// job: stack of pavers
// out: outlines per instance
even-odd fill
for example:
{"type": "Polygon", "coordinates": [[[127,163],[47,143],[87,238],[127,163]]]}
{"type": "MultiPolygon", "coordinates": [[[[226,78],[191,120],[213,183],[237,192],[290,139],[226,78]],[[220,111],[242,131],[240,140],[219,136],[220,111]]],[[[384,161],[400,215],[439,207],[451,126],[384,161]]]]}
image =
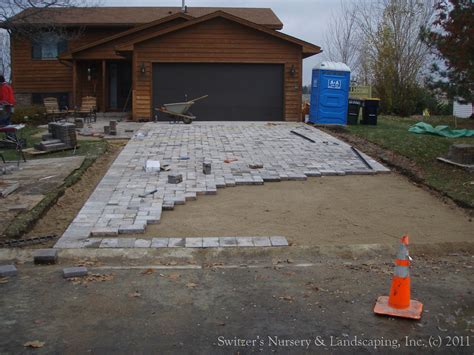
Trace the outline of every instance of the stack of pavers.
{"type": "Polygon", "coordinates": [[[75,124],[71,123],[59,123],[53,122],[48,124],[48,134],[42,136],[42,141],[34,146],[36,150],[47,151],[51,151],[62,150],[76,147],[77,143],[77,138],[75,128],[76,128],[75,124]]]}

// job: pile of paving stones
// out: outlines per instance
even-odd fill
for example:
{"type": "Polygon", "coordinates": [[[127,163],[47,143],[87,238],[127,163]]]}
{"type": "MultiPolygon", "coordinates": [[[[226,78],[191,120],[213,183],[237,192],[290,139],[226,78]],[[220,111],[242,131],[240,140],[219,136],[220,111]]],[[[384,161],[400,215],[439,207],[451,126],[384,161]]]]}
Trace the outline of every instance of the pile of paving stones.
{"type": "Polygon", "coordinates": [[[305,180],[309,177],[317,177],[335,175],[370,174],[389,172],[386,168],[366,155],[362,155],[370,165],[371,169],[352,151],[349,145],[315,128],[300,124],[284,123],[204,123],[196,122],[191,125],[178,125],[147,123],[127,144],[74,220],[58,242],[55,247],[76,248],[85,246],[85,239],[91,236],[98,237],[143,233],[147,225],[159,223],[162,211],[195,199],[202,194],[216,194],[218,188],[231,187],[238,185],[261,185],[265,182],[275,182],[289,180],[305,180]],[[169,171],[146,172],[144,168],[147,160],[157,160],[164,166],[169,165],[169,171]],[[296,131],[312,140],[310,141],[290,132],[296,131]],[[210,173],[204,169],[203,162],[211,165],[210,173]]]}
{"type": "Polygon", "coordinates": [[[52,151],[61,150],[69,148],[73,148],[77,146],[77,141],[76,128],[75,124],[71,123],[66,123],[52,122],[48,124],[48,134],[42,136],[42,141],[34,145],[35,149],[43,151],[52,151]]]}

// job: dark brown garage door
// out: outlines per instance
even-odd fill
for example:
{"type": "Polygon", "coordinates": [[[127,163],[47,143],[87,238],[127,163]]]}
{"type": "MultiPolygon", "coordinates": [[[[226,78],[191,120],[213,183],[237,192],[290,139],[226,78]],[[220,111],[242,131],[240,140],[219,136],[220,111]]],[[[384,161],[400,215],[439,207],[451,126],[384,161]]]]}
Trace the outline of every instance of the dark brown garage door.
{"type": "MultiPolygon", "coordinates": [[[[166,103],[180,102],[185,100],[185,95],[190,99],[208,94],[208,98],[195,103],[190,110],[200,120],[207,121],[211,120],[234,121],[270,121],[283,120],[283,65],[261,64],[232,64],[158,63],[153,65],[153,107],[159,107],[166,103]]],[[[162,114],[157,119],[161,120],[169,120],[166,116],[162,114]]]]}

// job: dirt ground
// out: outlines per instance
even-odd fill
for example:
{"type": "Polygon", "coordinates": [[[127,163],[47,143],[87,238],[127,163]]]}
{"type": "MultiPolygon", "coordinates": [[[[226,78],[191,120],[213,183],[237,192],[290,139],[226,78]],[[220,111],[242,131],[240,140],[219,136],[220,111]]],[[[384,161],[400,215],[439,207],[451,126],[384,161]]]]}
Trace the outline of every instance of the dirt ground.
{"type": "Polygon", "coordinates": [[[204,354],[295,353],[299,354],[412,353],[471,354],[474,340],[472,251],[464,252],[419,255],[420,251],[413,250],[412,277],[412,299],[420,300],[425,306],[420,322],[374,315],[373,309],[377,296],[388,294],[393,268],[393,254],[374,252],[346,256],[321,254],[315,246],[311,249],[293,247],[268,249],[259,253],[239,251],[194,251],[189,256],[193,263],[171,261],[157,256],[152,266],[142,259],[101,260],[87,264],[93,276],[80,280],[66,281],[61,277],[62,267],[77,265],[74,261],[60,258],[60,266],[35,266],[30,262],[18,264],[19,276],[0,282],[0,352],[7,354],[86,354],[177,354],[204,354]],[[33,341],[40,347],[33,350],[24,346],[33,341]],[[215,262],[201,265],[200,256],[215,262]],[[257,341],[239,345],[235,339],[257,341]],[[286,255],[291,248],[291,261],[286,255]],[[306,341],[297,346],[296,340],[306,341]]]}
{"type": "Polygon", "coordinates": [[[79,182],[67,189],[65,193],[52,208],[50,208],[47,212],[34,226],[27,234],[26,237],[53,235],[61,236],[71,222],[87,200],[110,166],[120,152],[124,144],[123,142],[114,142],[109,144],[106,153],[99,157],[94,163],[84,174],[79,182]]]}
{"type": "Polygon", "coordinates": [[[347,244],[394,243],[405,233],[409,234],[413,243],[419,243],[453,241],[474,241],[474,226],[471,218],[461,209],[451,203],[444,203],[435,196],[409,182],[409,180],[397,174],[393,173],[387,175],[310,178],[306,181],[294,182],[266,183],[262,186],[248,186],[219,189],[217,195],[199,196],[196,201],[189,201],[184,205],[175,207],[174,211],[164,211],[160,224],[147,226],[145,236],[153,237],[234,236],[256,236],[285,235],[293,245],[347,244]]]}

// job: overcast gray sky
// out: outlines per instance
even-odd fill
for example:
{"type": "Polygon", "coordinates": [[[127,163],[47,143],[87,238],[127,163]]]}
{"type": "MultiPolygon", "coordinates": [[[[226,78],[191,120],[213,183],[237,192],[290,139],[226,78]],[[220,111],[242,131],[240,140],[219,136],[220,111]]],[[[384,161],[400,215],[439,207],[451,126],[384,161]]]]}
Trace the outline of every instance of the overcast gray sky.
{"type": "MultiPolygon", "coordinates": [[[[188,7],[257,7],[268,7],[272,9],[284,24],[283,32],[320,46],[324,49],[324,33],[327,29],[331,16],[332,11],[337,14],[340,4],[340,0],[224,0],[185,0],[188,7]]],[[[105,6],[181,6],[181,0],[102,0],[101,3],[105,6]]],[[[303,84],[309,84],[311,80],[311,70],[314,65],[322,60],[322,53],[304,60],[303,84]]],[[[352,0],[341,0],[344,1],[354,1],[352,0]]]]}

